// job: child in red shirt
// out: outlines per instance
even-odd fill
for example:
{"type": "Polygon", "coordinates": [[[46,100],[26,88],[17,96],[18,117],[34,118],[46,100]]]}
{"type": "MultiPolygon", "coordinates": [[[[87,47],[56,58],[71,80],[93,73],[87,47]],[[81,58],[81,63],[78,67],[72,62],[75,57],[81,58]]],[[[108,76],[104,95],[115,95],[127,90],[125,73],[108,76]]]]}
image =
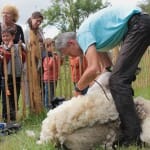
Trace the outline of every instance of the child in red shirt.
{"type": "Polygon", "coordinates": [[[43,72],[44,88],[44,105],[46,108],[50,108],[51,107],[51,103],[55,95],[55,91],[57,84],[58,77],[59,71],[59,63],[60,65],[59,61],[60,61],[58,54],[54,52],[54,41],[52,39],[48,38],[46,38],[44,44],[45,44],[45,48],[47,53],[45,57],[43,59],[43,72]]]}
{"type": "MultiPolygon", "coordinates": [[[[75,87],[76,84],[79,80],[82,75],[86,69],[87,67],[87,61],[84,55],[80,57],[71,57],[70,55],[69,59],[71,70],[71,77],[75,87]]],[[[82,92],[83,95],[86,94],[86,93],[88,89],[88,88],[89,87],[85,88],[82,92]]]]}

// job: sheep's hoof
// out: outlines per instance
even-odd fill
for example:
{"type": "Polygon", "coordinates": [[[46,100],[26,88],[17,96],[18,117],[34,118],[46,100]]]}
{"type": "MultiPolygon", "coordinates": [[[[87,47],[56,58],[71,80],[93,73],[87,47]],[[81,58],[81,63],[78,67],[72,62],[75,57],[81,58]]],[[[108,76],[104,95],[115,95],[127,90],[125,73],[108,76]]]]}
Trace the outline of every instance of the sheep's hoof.
{"type": "Polygon", "coordinates": [[[135,138],[137,139],[133,138],[130,138],[130,139],[126,137],[122,137],[124,136],[121,137],[113,143],[113,147],[112,145],[113,150],[117,150],[116,149],[123,146],[124,147],[128,147],[132,145],[136,145],[137,147],[142,148],[143,146],[143,144],[139,137],[135,138]]]}
{"type": "Polygon", "coordinates": [[[61,145],[62,144],[58,144],[55,148],[58,150],[71,150],[69,149],[63,144],[61,145]]]}

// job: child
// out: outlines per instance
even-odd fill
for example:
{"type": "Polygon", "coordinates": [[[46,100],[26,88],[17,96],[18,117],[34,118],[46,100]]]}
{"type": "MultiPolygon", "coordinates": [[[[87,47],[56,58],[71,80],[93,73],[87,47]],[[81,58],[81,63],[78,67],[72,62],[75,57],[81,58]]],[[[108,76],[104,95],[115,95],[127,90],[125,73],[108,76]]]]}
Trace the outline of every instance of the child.
{"type": "Polygon", "coordinates": [[[0,96],[1,98],[2,86],[2,80],[3,76],[2,78],[3,74],[3,59],[5,56],[7,62],[10,57],[10,52],[4,51],[3,52],[3,48],[4,47],[0,46],[0,96]]]}
{"type": "MultiPolygon", "coordinates": [[[[71,70],[71,74],[72,80],[74,84],[74,87],[79,80],[82,75],[86,69],[87,67],[87,61],[84,55],[80,57],[71,57],[70,55],[69,59],[71,70]]],[[[88,89],[88,88],[89,87],[85,88],[82,92],[83,95],[86,94],[86,93],[88,89]]]]}
{"type": "Polygon", "coordinates": [[[0,50],[2,56],[3,54],[3,58],[1,58],[3,69],[7,70],[7,76],[3,71],[2,80],[2,116],[4,120],[7,120],[8,118],[7,110],[6,97],[7,96],[9,100],[10,115],[10,119],[11,121],[15,121],[16,119],[16,110],[17,112],[15,105],[15,95],[14,91],[15,91],[13,83],[13,76],[15,76],[16,84],[17,105],[17,109],[18,107],[18,101],[20,93],[21,74],[22,72],[22,64],[24,63],[25,59],[25,53],[24,49],[25,49],[21,44],[21,56],[19,50],[19,46],[18,44],[14,44],[13,41],[15,37],[15,30],[12,28],[4,28],[6,29],[2,29],[1,33],[2,37],[3,45],[2,43],[0,50]],[[11,52],[11,49],[14,48],[14,63],[12,66],[11,52]],[[7,78],[8,87],[8,91],[5,90],[5,78],[7,78]],[[15,71],[15,75],[13,75],[12,70],[13,70],[12,67],[14,65],[15,71]],[[4,61],[5,57],[7,63],[5,67],[4,69],[4,61]]]}
{"type": "Polygon", "coordinates": [[[45,90],[44,95],[45,93],[44,100],[44,105],[46,108],[50,108],[51,107],[51,103],[55,95],[55,91],[57,84],[59,68],[59,63],[60,65],[59,60],[60,62],[59,56],[55,53],[54,52],[54,44],[52,40],[53,39],[48,38],[44,40],[46,41],[44,42],[47,53],[47,57],[46,55],[43,59],[43,68],[44,74],[43,72],[44,88],[45,90]]]}

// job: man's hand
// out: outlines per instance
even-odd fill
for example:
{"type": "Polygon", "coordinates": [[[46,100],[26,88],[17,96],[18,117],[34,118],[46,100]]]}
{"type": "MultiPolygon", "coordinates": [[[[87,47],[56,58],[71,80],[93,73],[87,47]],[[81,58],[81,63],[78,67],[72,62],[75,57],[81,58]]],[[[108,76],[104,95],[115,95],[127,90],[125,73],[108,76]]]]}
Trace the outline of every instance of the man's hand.
{"type": "Polygon", "coordinates": [[[82,90],[78,88],[78,86],[76,82],[74,92],[74,96],[82,95],[82,90]]]}

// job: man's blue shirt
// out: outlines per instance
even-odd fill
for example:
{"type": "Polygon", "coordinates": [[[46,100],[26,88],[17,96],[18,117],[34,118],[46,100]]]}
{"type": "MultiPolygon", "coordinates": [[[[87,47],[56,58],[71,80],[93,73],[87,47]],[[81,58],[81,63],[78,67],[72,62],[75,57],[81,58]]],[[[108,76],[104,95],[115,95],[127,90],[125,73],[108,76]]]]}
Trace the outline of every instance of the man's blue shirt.
{"type": "Polygon", "coordinates": [[[121,41],[123,37],[127,31],[128,27],[128,22],[129,20],[133,15],[141,12],[141,9],[137,7],[133,8],[119,7],[108,7],[101,10],[90,16],[82,23],[77,33],[77,40],[80,46],[84,53],[86,53],[87,50],[90,45],[95,44],[96,46],[97,51],[106,51],[114,47],[121,42],[121,41]]]}

